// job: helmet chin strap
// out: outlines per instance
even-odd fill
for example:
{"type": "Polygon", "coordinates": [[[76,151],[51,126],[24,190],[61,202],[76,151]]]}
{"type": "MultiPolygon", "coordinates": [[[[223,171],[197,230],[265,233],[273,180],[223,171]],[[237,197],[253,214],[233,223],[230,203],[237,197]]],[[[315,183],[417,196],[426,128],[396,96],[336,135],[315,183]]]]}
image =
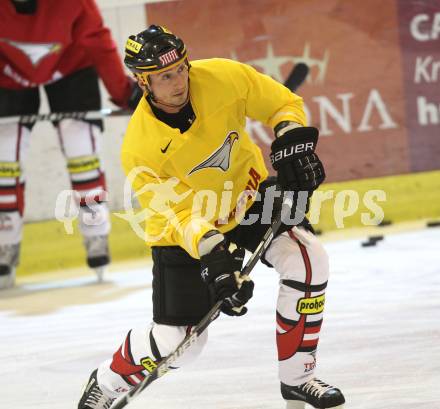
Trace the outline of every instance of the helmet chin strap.
{"type": "Polygon", "coordinates": [[[189,100],[189,91],[186,100],[181,104],[171,104],[163,102],[155,98],[154,94],[152,93],[149,94],[152,101],[167,107],[174,108],[181,108],[187,104],[189,100]]]}

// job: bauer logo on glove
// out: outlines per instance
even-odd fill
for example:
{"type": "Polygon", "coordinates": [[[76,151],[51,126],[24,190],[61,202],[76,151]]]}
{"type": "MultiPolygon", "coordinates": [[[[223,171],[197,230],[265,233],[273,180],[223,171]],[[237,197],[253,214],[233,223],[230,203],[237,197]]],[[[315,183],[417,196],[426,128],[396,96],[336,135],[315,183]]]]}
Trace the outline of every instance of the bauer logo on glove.
{"type": "Polygon", "coordinates": [[[277,171],[277,179],[282,189],[290,191],[303,191],[312,192],[324,181],[325,177],[324,167],[317,154],[314,153],[318,140],[319,132],[317,128],[296,126],[288,122],[283,122],[275,128],[275,132],[278,137],[272,144],[271,149],[271,159],[273,168],[277,171]]]}
{"type": "Polygon", "coordinates": [[[313,152],[317,143],[311,142],[306,143],[300,143],[295,145],[291,145],[283,149],[281,149],[270,155],[272,166],[276,162],[295,154],[304,153],[309,151],[313,152]]]}

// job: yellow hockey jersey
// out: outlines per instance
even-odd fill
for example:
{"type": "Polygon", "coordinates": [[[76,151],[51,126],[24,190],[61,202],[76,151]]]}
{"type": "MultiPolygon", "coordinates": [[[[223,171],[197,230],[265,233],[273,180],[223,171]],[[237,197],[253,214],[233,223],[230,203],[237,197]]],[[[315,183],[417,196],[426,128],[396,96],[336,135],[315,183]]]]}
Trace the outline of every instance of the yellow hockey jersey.
{"type": "Polygon", "coordinates": [[[189,87],[190,99],[196,118],[190,128],[182,134],[156,118],[145,98],[141,100],[130,121],[124,138],[121,155],[123,167],[142,209],[142,217],[145,224],[145,242],[152,246],[179,245],[193,257],[199,259],[198,242],[207,231],[216,229],[222,232],[230,231],[241,221],[245,212],[252,204],[259,185],[268,175],[260,150],[245,131],[246,116],[273,127],[282,121],[294,121],[306,126],[302,99],[268,76],[259,73],[252,67],[235,61],[215,58],[206,60],[192,61],[189,76],[189,87]]]}

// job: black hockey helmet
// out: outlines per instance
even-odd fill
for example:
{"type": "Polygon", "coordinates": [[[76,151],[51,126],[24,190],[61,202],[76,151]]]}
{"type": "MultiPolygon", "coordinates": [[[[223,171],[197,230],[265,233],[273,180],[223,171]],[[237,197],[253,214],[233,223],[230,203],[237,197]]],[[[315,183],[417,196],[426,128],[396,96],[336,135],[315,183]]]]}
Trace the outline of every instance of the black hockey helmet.
{"type": "Polygon", "coordinates": [[[187,51],[184,42],[164,27],[151,24],[149,28],[135,35],[129,36],[125,46],[125,56],[124,63],[135,75],[145,83],[148,83],[148,75],[159,73],[165,70],[178,65],[183,61],[187,61],[187,51]]]}

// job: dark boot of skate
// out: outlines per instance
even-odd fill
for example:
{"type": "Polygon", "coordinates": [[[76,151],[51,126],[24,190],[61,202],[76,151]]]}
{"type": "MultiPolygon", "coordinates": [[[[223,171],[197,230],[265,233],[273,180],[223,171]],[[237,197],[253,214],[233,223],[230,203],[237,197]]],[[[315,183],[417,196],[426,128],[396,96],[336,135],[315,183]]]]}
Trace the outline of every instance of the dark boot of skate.
{"type": "Polygon", "coordinates": [[[286,409],[304,409],[306,403],[318,409],[342,409],[345,402],[345,398],[340,390],[316,378],[298,386],[289,386],[281,383],[281,393],[283,397],[287,402],[286,409]]]}
{"type": "Polygon", "coordinates": [[[0,245],[0,290],[5,289],[12,288],[15,283],[15,271],[18,264],[20,251],[20,243],[16,244],[10,244],[0,245]]]}
{"type": "Polygon", "coordinates": [[[108,397],[103,393],[98,384],[97,377],[97,368],[92,373],[84,389],[82,396],[78,405],[78,409],[109,409],[111,406],[115,399],[108,397]]]}

